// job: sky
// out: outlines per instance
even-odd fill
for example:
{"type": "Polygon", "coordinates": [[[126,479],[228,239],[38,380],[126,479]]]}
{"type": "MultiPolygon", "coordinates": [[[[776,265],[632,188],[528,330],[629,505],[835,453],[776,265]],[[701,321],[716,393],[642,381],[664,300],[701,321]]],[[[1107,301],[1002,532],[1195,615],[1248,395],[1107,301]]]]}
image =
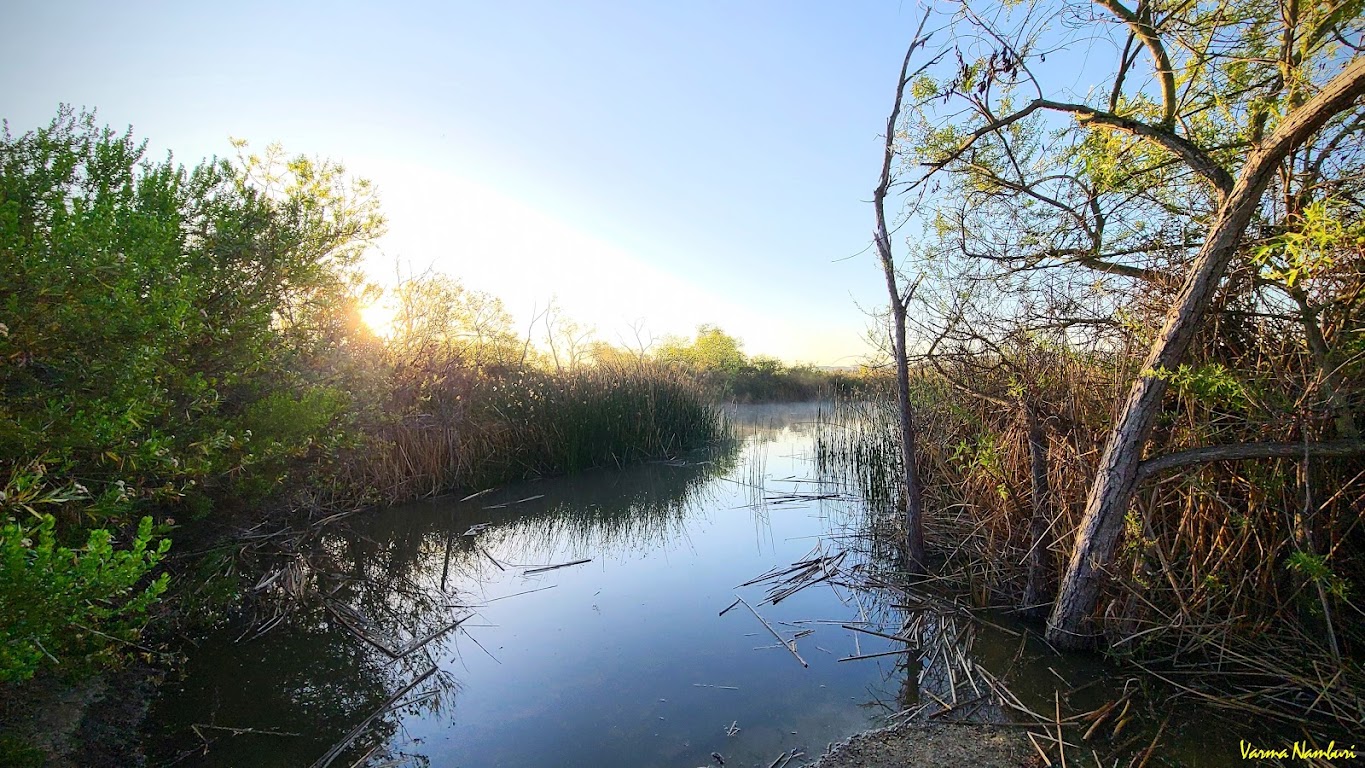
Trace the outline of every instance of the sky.
{"type": "Polygon", "coordinates": [[[745,352],[822,365],[852,365],[867,354],[868,311],[885,305],[884,284],[871,250],[871,193],[880,170],[882,134],[901,60],[921,12],[909,2],[728,2],[156,3],[47,1],[10,5],[1,37],[8,55],[0,73],[0,114],[17,134],[49,123],[61,103],[97,109],[100,121],[148,140],[152,155],[191,164],[211,155],[232,156],[231,137],[337,161],[377,185],[389,226],[366,267],[380,284],[432,268],[499,297],[523,327],[548,301],[608,342],[633,341],[632,322],[656,338],[712,323],[743,340],[745,352]]]}

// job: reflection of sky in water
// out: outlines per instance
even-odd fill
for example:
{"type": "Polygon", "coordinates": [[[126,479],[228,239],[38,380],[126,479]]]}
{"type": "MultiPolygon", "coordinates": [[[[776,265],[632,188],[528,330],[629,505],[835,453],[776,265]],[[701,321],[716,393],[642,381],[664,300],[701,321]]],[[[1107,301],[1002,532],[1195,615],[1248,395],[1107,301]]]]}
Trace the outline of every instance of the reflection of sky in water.
{"type": "MultiPolygon", "coordinates": [[[[892,702],[900,689],[891,658],[838,664],[856,649],[851,633],[832,624],[781,625],[784,620],[856,618],[847,593],[820,584],[774,606],[761,605],[762,587],[739,590],[787,637],[802,627],[816,630],[797,642],[809,670],[775,644],[775,640],[743,606],[719,617],[742,583],[771,568],[801,559],[846,511],[813,502],[748,508],[756,494],[741,483],[766,474],[770,493],[799,487],[781,479],[812,477],[810,427],[815,412],[768,408],[742,412],[738,432],[745,440],[739,453],[694,455],[689,466],[650,465],[524,484],[462,503],[449,500],[410,505],[362,519],[346,542],[331,542],[333,555],[352,569],[357,560],[377,573],[406,575],[408,591],[437,591],[444,570],[455,602],[480,604],[465,630],[429,647],[433,659],[459,686],[439,707],[406,712],[389,744],[403,754],[428,756],[436,766],[700,766],[717,750],[736,765],[767,764],[783,750],[801,746],[813,752],[868,725],[885,708],[866,705],[875,698],[892,702]],[[581,559],[592,563],[525,576],[523,567],[581,559]],[[484,508],[541,494],[545,497],[498,510],[484,508]],[[473,524],[492,523],[475,537],[460,536],[473,524]],[[740,734],[727,737],[724,728],[737,721],[740,734]],[[479,549],[508,566],[500,571],[479,549]]],[[[170,689],[152,717],[169,730],[195,722],[305,732],[305,737],[242,736],[216,741],[206,757],[213,765],[306,765],[413,676],[412,672],[370,652],[320,622],[309,631],[282,628],[250,644],[212,639],[192,661],[183,692],[170,689]],[[323,720],[299,716],[300,691],[308,698],[332,697],[323,720]],[[375,690],[347,692],[349,668],[366,669],[355,682],[375,690]],[[327,673],[326,679],[308,681],[310,670],[327,673]]],[[[861,637],[858,646],[865,654],[889,647],[877,638],[861,637]]],[[[420,634],[424,619],[411,609],[405,637],[420,634]]],[[[363,753],[361,749],[333,763],[348,765],[363,753]]],[[[392,608],[404,599],[386,595],[383,604],[392,608]]]]}
{"type": "MultiPolygon", "coordinates": [[[[321,610],[304,613],[258,640],[234,642],[240,628],[211,636],[191,655],[184,683],[167,683],[149,718],[153,765],[309,766],[434,661],[441,671],[400,700],[418,703],[376,720],[332,765],[449,766],[704,766],[719,751],[730,766],[768,765],[783,751],[799,746],[816,755],[829,743],[881,722],[877,717],[917,700],[891,657],[840,663],[837,658],[885,651],[887,641],[811,620],[875,619],[897,627],[901,618],[870,594],[854,595],[817,584],[774,606],[763,604],[763,585],[738,590],[787,638],[800,629],[814,629],[797,644],[810,669],[803,669],[742,605],[720,617],[742,582],[805,557],[819,541],[843,537],[866,523],[856,507],[838,502],[774,503],[773,494],[817,488],[791,479],[812,477],[812,408],[745,406],[736,413],[740,449],[692,455],[684,467],[659,463],[520,484],[463,503],[438,499],[359,517],[312,551],[315,581],[339,603],[355,608],[397,646],[475,610],[460,632],[451,632],[398,663],[344,632],[321,610]],[[212,743],[206,754],[192,723],[292,733],[290,737],[199,728],[212,743]],[[525,576],[526,567],[582,559],[591,563],[525,576]],[[755,489],[746,485],[762,478],[770,503],[755,489]],[[733,721],[742,730],[735,737],[724,732],[733,721]],[[461,535],[484,523],[476,537],[461,535]]],[[[1113,700],[1133,678],[1088,655],[1059,658],[1032,637],[1024,654],[1018,635],[982,631],[970,652],[984,668],[1009,677],[1010,688],[1030,706],[1051,713],[1058,679],[1065,675],[1077,691],[1061,699],[1065,711],[1082,712],[1113,700]]],[[[1208,750],[1209,712],[1166,708],[1128,729],[1144,745],[1166,713],[1174,713],[1162,755],[1197,765],[1236,765],[1238,736],[1267,739],[1265,724],[1223,722],[1214,729],[1229,748],[1208,750]]]]}

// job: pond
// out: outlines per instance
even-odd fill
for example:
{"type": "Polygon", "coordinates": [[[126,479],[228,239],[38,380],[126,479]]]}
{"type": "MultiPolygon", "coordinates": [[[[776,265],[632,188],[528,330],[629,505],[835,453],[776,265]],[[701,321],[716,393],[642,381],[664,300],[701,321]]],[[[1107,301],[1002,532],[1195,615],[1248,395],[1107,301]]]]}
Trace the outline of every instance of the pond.
{"type": "MultiPolygon", "coordinates": [[[[872,578],[893,564],[867,534],[879,515],[813,457],[818,405],[738,408],[733,414],[736,442],[661,462],[518,484],[462,500],[445,498],[355,516],[295,553],[262,579],[261,592],[308,597],[283,604],[277,619],[250,630],[224,628],[192,650],[182,677],[163,686],[147,727],[155,764],[227,766],[697,766],[708,765],[769,766],[787,754],[819,755],[828,745],[922,704],[920,687],[933,687],[933,671],[900,642],[876,635],[877,627],[900,627],[903,618],[887,590],[859,588],[845,574],[872,578]],[[773,604],[781,579],[745,584],[803,561],[811,565],[785,576],[801,589],[773,604]]],[[[1020,696],[1049,703],[1061,677],[1071,686],[1107,677],[1103,663],[1082,657],[1068,661],[1050,656],[1004,617],[993,617],[962,656],[996,672],[1017,666],[1027,678],[1020,696]]],[[[1122,679],[1090,688],[1096,702],[1111,700],[1122,679]]],[[[945,636],[941,620],[922,630],[945,636]]]]}

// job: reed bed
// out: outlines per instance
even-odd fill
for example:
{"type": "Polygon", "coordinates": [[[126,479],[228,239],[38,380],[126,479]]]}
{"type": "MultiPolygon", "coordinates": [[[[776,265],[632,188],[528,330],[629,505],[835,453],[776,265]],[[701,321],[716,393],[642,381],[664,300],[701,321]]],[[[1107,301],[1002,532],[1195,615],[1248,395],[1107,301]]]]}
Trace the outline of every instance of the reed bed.
{"type": "Polygon", "coordinates": [[[397,417],[388,417],[366,428],[360,444],[339,464],[325,491],[325,506],[337,508],[341,499],[390,504],[464,488],[476,490],[512,480],[573,472],[594,467],[621,466],[642,460],[667,457],[717,441],[729,434],[723,414],[705,389],[686,374],[662,365],[635,364],[585,367],[560,373],[528,368],[444,376],[423,382],[421,395],[405,397],[409,403],[397,417]]]}
{"type": "MultiPolygon", "coordinates": [[[[1282,459],[1203,464],[1147,480],[1133,505],[1096,618],[1110,652],[1163,678],[1184,693],[1230,709],[1301,723],[1325,733],[1365,721],[1364,623],[1352,589],[1365,575],[1365,463],[1356,457],[1310,461],[1282,459]]],[[[980,605],[1024,609],[1030,579],[1042,579],[1041,594],[1050,596],[1066,563],[1117,396],[1126,380],[1116,361],[1034,348],[989,375],[974,367],[921,370],[914,383],[914,407],[919,433],[919,470],[925,491],[927,535],[942,578],[980,605]],[[1042,499],[1034,476],[1026,404],[1042,422],[1046,473],[1042,499]],[[971,381],[970,391],[954,381],[971,381]]],[[[817,433],[817,458],[829,473],[843,473],[865,494],[871,507],[894,519],[899,461],[894,400],[837,402],[817,433]]],[[[1201,445],[1255,440],[1283,434],[1284,424],[1273,423],[1274,400],[1266,396],[1260,412],[1229,413],[1228,401],[1178,390],[1173,394],[1153,452],[1167,453],[1201,445]]]]}

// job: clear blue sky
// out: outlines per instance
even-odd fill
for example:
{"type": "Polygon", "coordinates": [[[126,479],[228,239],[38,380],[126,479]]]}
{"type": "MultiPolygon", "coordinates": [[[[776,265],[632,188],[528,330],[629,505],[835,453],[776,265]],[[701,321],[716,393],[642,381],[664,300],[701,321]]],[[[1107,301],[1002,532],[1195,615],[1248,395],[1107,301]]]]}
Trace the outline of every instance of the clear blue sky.
{"type": "Polygon", "coordinates": [[[799,2],[657,2],[301,3],[76,3],[55,1],[10,6],[1,38],[8,54],[0,78],[0,113],[17,133],[48,123],[60,102],[98,108],[102,121],[149,139],[155,156],[170,150],[184,163],[231,152],[229,136],[336,160],[378,184],[391,230],[371,263],[378,279],[391,279],[396,261],[416,271],[431,266],[502,297],[521,324],[554,294],[566,313],[613,342],[632,319],[643,318],[651,333],[685,333],[709,321],[744,339],[746,352],[825,364],[857,362],[867,321],[859,308],[885,304],[881,277],[868,246],[872,222],[869,200],[880,166],[880,139],[898,67],[919,14],[914,4],[799,2]]]}

